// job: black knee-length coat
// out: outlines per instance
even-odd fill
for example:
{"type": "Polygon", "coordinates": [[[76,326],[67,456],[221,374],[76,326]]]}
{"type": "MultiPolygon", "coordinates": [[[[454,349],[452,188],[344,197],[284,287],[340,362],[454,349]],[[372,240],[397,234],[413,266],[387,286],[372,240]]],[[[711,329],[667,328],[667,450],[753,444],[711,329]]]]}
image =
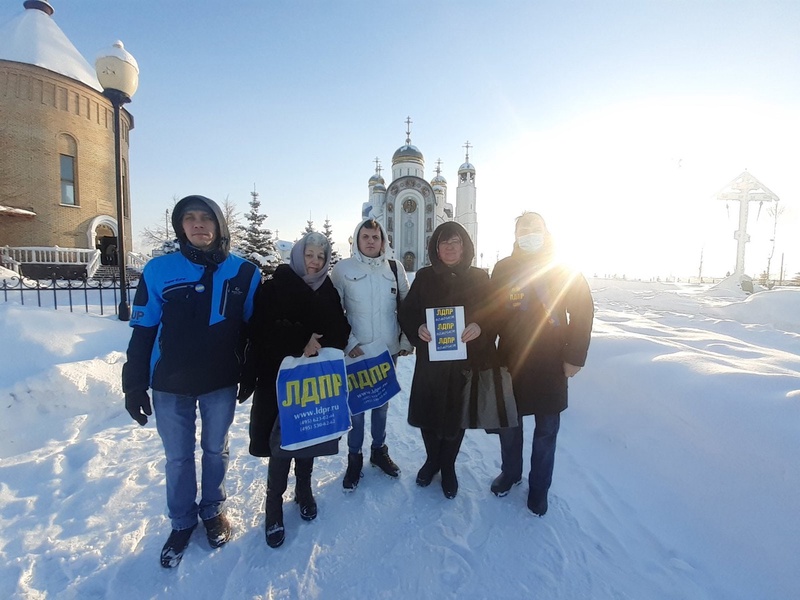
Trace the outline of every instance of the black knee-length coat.
{"type": "Polygon", "coordinates": [[[453,438],[462,430],[464,371],[474,364],[479,367],[487,363],[490,356],[489,347],[494,347],[494,336],[488,316],[489,277],[485,271],[470,266],[474,253],[474,247],[465,230],[457,222],[448,222],[439,226],[432,236],[428,250],[432,265],[419,270],[406,297],[400,306],[399,319],[403,331],[416,349],[416,363],[409,400],[408,423],[413,426],[435,431],[439,437],[453,438]],[[428,343],[421,341],[418,334],[419,326],[426,322],[426,308],[463,306],[465,310],[465,325],[475,321],[483,331],[477,339],[467,343],[468,360],[450,361],[429,361],[428,343]],[[448,267],[438,258],[437,243],[441,233],[444,240],[456,234],[462,237],[463,245],[462,262],[454,267],[448,267]]]}
{"type": "Polygon", "coordinates": [[[556,414],[567,408],[568,394],[568,380],[563,371],[563,362],[581,367],[585,365],[590,341],[594,310],[592,296],[587,282],[583,275],[553,261],[550,253],[528,254],[515,247],[512,255],[498,262],[494,267],[491,280],[493,291],[494,318],[499,332],[498,351],[500,362],[508,367],[512,377],[515,397],[520,415],[543,414],[556,414]]]}
{"type": "Polygon", "coordinates": [[[281,362],[287,356],[301,356],[313,332],[322,334],[319,343],[324,347],[345,349],[351,329],[342,309],[339,295],[328,276],[316,291],[303,281],[288,265],[279,265],[272,278],[261,284],[255,298],[254,314],[251,321],[250,340],[243,380],[255,381],[256,386],[251,410],[249,451],[253,456],[267,457],[273,454],[270,448],[270,438],[278,416],[276,382],[281,362]]]}

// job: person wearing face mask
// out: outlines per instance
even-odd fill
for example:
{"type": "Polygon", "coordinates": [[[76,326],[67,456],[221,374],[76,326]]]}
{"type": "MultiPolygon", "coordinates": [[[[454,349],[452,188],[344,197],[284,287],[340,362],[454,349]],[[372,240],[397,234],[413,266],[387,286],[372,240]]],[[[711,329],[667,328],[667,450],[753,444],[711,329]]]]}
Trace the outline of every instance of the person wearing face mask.
{"type": "Polygon", "coordinates": [[[499,335],[498,352],[501,362],[510,370],[520,421],[519,427],[499,429],[502,463],[501,472],[491,484],[491,490],[498,498],[507,495],[514,485],[521,484],[523,467],[523,416],[533,415],[535,420],[527,502],[528,510],[542,517],[548,510],[548,493],[552,480],[557,436],[560,426],[560,413],[567,408],[567,381],[585,365],[590,340],[594,309],[592,296],[586,278],[555,261],[552,239],[542,217],[535,212],[526,212],[516,219],[514,248],[511,255],[496,264],[491,277],[493,301],[496,307],[495,316],[499,335]]]}
{"type": "Polygon", "coordinates": [[[264,282],[256,294],[249,345],[242,380],[242,397],[254,392],[249,431],[250,437],[249,453],[258,457],[269,457],[265,514],[265,532],[267,545],[274,548],[283,544],[285,537],[283,514],[283,495],[287,488],[291,462],[294,458],[295,496],[302,520],[311,521],[317,517],[317,504],[312,492],[311,481],[314,457],[338,453],[338,439],[295,451],[287,451],[280,448],[280,425],[276,384],[281,363],[286,356],[313,356],[323,347],[345,349],[351,330],[341,306],[340,298],[329,277],[331,247],[325,236],[311,231],[293,245],[289,264],[280,264],[272,277],[264,282]]]}
{"type": "Polygon", "coordinates": [[[489,322],[489,281],[486,272],[471,265],[474,254],[474,246],[465,229],[455,221],[441,223],[432,234],[427,248],[431,266],[422,268],[417,272],[408,294],[400,307],[400,323],[403,330],[418,352],[409,399],[408,424],[420,428],[427,457],[416,478],[417,486],[428,487],[437,473],[441,472],[441,485],[444,496],[450,500],[456,496],[459,487],[454,465],[464,436],[462,425],[463,405],[463,391],[466,384],[465,371],[471,368],[485,368],[488,363],[495,336],[491,334],[489,322]],[[465,327],[461,335],[461,341],[466,342],[467,360],[431,361],[429,357],[429,343],[432,337],[426,323],[426,308],[463,306],[465,327]]]}

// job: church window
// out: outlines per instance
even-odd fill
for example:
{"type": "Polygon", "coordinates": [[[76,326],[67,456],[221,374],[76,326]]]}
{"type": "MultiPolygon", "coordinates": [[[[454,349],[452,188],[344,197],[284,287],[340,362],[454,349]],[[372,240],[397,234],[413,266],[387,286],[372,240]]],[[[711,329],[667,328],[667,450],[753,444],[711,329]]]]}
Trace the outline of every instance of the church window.
{"type": "Polygon", "coordinates": [[[433,228],[432,227],[432,219],[431,217],[427,217],[426,220],[426,232],[432,232],[433,228]]]}
{"type": "Polygon", "coordinates": [[[76,183],[76,167],[77,145],[75,139],[68,135],[64,134],[59,136],[58,144],[59,146],[59,164],[61,195],[60,201],[62,205],[77,206],[79,202],[76,183]]]}
{"type": "Polygon", "coordinates": [[[74,157],[64,155],[60,155],[61,190],[61,204],[68,205],[77,205],[75,196],[74,157]]]}
{"type": "Polygon", "coordinates": [[[460,180],[462,183],[467,181],[467,174],[465,173],[461,173],[460,176],[460,180]]]}

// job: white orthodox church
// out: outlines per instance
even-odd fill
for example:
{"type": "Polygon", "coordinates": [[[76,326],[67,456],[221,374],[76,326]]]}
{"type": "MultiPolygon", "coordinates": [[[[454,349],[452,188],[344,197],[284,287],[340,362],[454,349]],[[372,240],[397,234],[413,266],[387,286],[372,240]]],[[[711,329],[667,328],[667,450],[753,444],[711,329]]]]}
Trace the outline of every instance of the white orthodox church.
{"type": "Polygon", "coordinates": [[[387,187],[381,173],[380,161],[376,159],[376,172],[369,180],[369,200],[362,205],[362,218],[374,218],[384,227],[397,259],[402,261],[406,271],[415,271],[430,264],[427,249],[432,232],[442,222],[454,220],[463,225],[477,249],[477,226],[475,168],[469,161],[469,142],[465,143],[466,153],[465,162],[459,167],[455,211],[447,198],[447,182],[441,173],[441,160],[437,161],[436,174],[429,183],[425,178],[423,153],[410,142],[410,119],[407,119],[406,143],[395,152],[392,158],[392,179],[387,187]]]}

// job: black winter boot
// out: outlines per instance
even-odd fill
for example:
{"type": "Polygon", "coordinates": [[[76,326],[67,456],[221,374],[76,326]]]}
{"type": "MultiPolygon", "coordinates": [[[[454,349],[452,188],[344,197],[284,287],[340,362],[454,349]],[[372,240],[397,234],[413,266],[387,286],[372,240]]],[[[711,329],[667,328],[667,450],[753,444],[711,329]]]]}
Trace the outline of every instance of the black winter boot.
{"type": "Polygon", "coordinates": [[[343,480],[343,488],[344,492],[354,492],[361,478],[363,475],[362,471],[363,463],[363,455],[360,453],[348,453],[348,465],[343,480]]]}
{"type": "Polygon", "coordinates": [[[418,473],[416,479],[416,484],[421,487],[426,487],[431,484],[433,477],[440,471],[439,454],[439,438],[431,431],[423,429],[422,434],[423,441],[426,449],[426,461],[418,473]]]}
{"type": "Polygon", "coordinates": [[[272,548],[276,548],[282,545],[285,540],[285,532],[283,518],[282,503],[271,502],[268,496],[266,507],[266,511],[265,532],[267,545],[272,548]]]}
{"type": "Polygon", "coordinates": [[[164,546],[163,546],[160,559],[162,568],[173,568],[179,565],[196,525],[189,528],[180,530],[173,530],[164,546]]]}
{"type": "Polygon", "coordinates": [[[290,464],[290,459],[271,457],[269,461],[268,473],[267,492],[265,506],[266,517],[265,524],[265,533],[268,546],[276,548],[282,545],[285,539],[285,533],[283,519],[283,494],[286,489],[290,464]]]}
{"type": "Polygon", "coordinates": [[[463,438],[464,433],[462,430],[459,435],[453,439],[442,439],[440,445],[440,456],[443,495],[450,500],[456,497],[458,490],[458,481],[455,469],[455,463],[463,438]]]}
{"type": "Polygon", "coordinates": [[[427,487],[432,481],[435,475],[440,471],[440,467],[438,466],[438,462],[428,459],[423,465],[418,472],[416,479],[416,484],[421,487],[427,487]]]}
{"type": "Polygon", "coordinates": [[[212,548],[218,548],[224,545],[230,540],[231,534],[231,526],[226,514],[223,512],[213,517],[203,521],[206,531],[208,542],[212,548]]]}
{"type": "Polygon", "coordinates": [[[313,468],[313,457],[306,459],[295,459],[295,473],[296,477],[295,500],[299,504],[301,519],[308,521],[314,520],[317,516],[317,505],[312,492],[311,483],[311,476],[313,468]]]}
{"type": "Polygon", "coordinates": [[[456,497],[458,490],[458,481],[454,464],[450,465],[442,466],[441,473],[442,481],[441,483],[444,496],[449,499],[452,499],[456,497]]]}
{"type": "Polygon", "coordinates": [[[493,494],[499,497],[503,497],[507,495],[513,486],[520,485],[522,481],[521,477],[517,478],[511,477],[502,472],[493,481],[490,487],[493,494]]]}
{"type": "Polygon", "coordinates": [[[390,457],[388,453],[388,448],[385,444],[379,448],[372,448],[370,459],[370,463],[374,466],[379,468],[387,475],[393,478],[397,478],[400,474],[400,470],[390,457]]]}
{"type": "Polygon", "coordinates": [[[530,489],[527,502],[528,509],[535,515],[541,517],[545,515],[548,509],[548,490],[538,490],[530,489]]]}

